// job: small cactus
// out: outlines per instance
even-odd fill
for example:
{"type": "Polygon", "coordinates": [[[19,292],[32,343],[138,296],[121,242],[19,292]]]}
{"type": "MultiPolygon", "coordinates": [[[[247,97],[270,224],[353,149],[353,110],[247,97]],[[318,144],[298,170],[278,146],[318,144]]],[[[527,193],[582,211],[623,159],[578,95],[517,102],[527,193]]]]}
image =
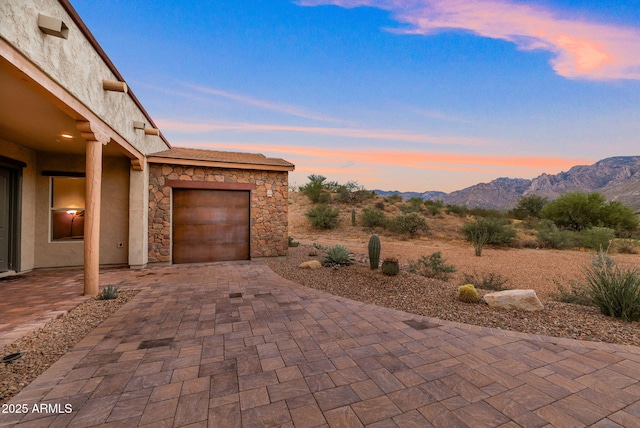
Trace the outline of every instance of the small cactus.
{"type": "Polygon", "coordinates": [[[473,284],[466,284],[458,288],[458,300],[467,303],[477,303],[481,301],[479,294],[477,290],[473,284]]]}
{"type": "Polygon", "coordinates": [[[398,274],[399,272],[399,263],[397,258],[392,257],[388,257],[383,260],[383,262],[381,268],[382,272],[386,275],[390,276],[394,276],[398,274]]]}
{"type": "Polygon", "coordinates": [[[97,297],[101,300],[109,300],[116,299],[118,294],[118,288],[114,286],[110,285],[108,286],[103,288],[102,292],[97,297]]]}
{"type": "Polygon", "coordinates": [[[368,251],[370,266],[371,269],[377,269],[379,266],[380,255],[381,245],[379,237],[376,235],[371,235],[368,245],[368,251]]]}
{"type": "Polygon", "coordinates": [[[356,226],[356,212],[355,208],[352,208],[351,213],[351,222],[352,226],[356,226]]]}

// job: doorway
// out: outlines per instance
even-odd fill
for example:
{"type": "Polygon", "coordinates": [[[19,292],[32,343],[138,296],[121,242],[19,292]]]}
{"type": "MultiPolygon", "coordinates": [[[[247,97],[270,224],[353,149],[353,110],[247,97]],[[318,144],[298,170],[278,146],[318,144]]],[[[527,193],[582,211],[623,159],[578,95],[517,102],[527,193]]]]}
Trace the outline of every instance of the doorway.
{"type": "Polygon", "coordinates": [[[16,169],[0,165],[0,273],[8,271],[19,271],[18,261],[19,207],[19,193],[21,169],[16,169]]]}

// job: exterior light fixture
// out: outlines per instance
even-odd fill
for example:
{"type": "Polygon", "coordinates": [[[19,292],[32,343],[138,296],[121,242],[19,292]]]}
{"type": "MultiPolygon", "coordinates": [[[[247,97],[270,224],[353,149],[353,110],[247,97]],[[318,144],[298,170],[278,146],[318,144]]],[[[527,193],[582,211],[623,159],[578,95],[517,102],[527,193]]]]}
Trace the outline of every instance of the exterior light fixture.
{"type": "Polygon", "coordinates": [[[72,139],[74,138],[73,135],[67,133],[63,133],[59,135],[61,136],[59,137],[61,137],[65,139],[72,139]]]}
{"type": "Polygon", "coordinates": [[[144,130],[145,128],[145,123],[141,121],[133,121],[133,128],[137,130],[144,130]]]}
{"type": "Polygon", "coordinates": [[[159,133],[159,129],[155,128],[145,128],[144,130],[146,135],[148,135],[159,136],[160,132],[159,133]]]}
{"type": "Polygon", "coordinates": [[[106,91],[110,91],[127,93],[128,92],[128,88],[126,83],[124,82],[113,80],[104,79],[103,82],[103,89],[106,91]]]}
{"type": "Polygon", "coordinates": [[[62,20],[40,14],[38,16],[38,25],[42,32],[46,34],[62,38],[67,40],[69,29],[68,27],[62,20]]]}

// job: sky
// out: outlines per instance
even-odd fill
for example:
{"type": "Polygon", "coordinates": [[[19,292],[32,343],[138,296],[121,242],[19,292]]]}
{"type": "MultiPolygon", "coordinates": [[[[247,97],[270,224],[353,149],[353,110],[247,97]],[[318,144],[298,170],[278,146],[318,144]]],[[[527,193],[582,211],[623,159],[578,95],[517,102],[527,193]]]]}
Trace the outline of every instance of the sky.
{"type": "Polygon", "coordinates": [[[575,165],[588,165],[607,157],[640,155],[640,0],[201,0],[71,0],[72,4],[172,146],[258,153],[287,160],[296,166],[289,179],[291,185],[303,185],[313,173],[341,183],[354,181],[368,189],[449,192],[501,177],[528,178],[565,171],[575,165]]]}

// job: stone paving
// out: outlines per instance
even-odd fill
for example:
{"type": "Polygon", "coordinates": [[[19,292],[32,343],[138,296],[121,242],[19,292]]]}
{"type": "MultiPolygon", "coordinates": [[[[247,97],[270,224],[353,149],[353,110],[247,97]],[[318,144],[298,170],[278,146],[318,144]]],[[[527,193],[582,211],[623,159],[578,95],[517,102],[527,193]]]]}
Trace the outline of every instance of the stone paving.
{"type": "Polygon", "coordinates": [[[519,427],[640,426],[640,348],[535,336],[430,319],[348,300],[283,280],[260,262],[157,267],[138,271],[109,271],[101,274],[101,283],[144,290],[96,329],[2,409],[14,412],[0,414],[0,426],[57,427],[119,426],[178,427],[362,427],[519,427]],[[23,404],[27,414],[14,413],[23,404]]]}

